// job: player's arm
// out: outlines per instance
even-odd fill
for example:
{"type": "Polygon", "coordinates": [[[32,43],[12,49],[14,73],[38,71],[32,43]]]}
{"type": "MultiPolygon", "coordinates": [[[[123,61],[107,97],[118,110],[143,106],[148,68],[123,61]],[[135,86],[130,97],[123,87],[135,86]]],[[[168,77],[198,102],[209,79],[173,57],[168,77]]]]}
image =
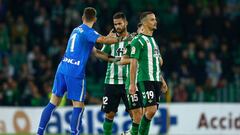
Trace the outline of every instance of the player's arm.
{"type": "Polygon", "coordinates": [[[135,81],[136,83],[136,78],[137,64],[138,60],[136,58],[132,58],[130,64],[130,89],[129,90],[130,94],[134,94],[136,91],[136,86],[135,81]]]}
{"type": "Polygon", "coordinates": [[[85,33],[85,35],[87,39],[90,43],[95,43],[93,44],[97,43],[110,45],[118,42],[122,41],[123,37],[117,37],[112,35],[115,34],[110,32],[108,36],[103,36],[98,33],[95,31],[89,31],[85,33]]]}
{"type": "Polygon", "coordinates": [[[96,48],[94,47],[93,46],[92,54],[96,57],[105,61],[108,61],[108,54],[107,54],[103,52],[102,52],[96,48]]]}
{"type": "Polygon", "coordinates": [[[95,41],[98,43],[110,45],[118,42],[122,41],[123,37],[119,37],[115,35],[117,34],[113,32],[115,30],[112,29],[107,36],[102,36],[102,35],[95,41]]]}
{"type": "MultiPolygon", "coordinates": [[[[162,75],[161,74],[161,79],[160,77],[162,84],[161,89],[160,87],[161,92],[166,93],[168,89],[167,83],[166,82],[162,75]]],[[[163,64],[163,60],[161,56],[160,59],[160,68],[163,64]]]]}
{"type": "Polygon", "coordinates": [[[99,36],[101,37],[97,38],[96,42],[101,44],[105,44],[109,45],[120,42],[121,40],[122,42],[122,37],[118,37],[104,36],[99,36]]]}
{"type": "Polygon", "coordinates": [[[162,84],[161,90],[164,94],[165,93],[168,91],[168,87],[166,82],[164,78],[163,77],[162,75],[161,78],[160,77],[162,84]]]}
{"type": "Polygon", "coordinates": [[[130,59],[128,55],[125,55],[121,57],[120,61],[117,61],[116,64],[119,65],[125,65],[130,64],[131,60],[131,57],[130,59]]]}
{"type": "Polygon", "coordinates": [[[160,68],[163,64],[163,60],[161,56],[160,59],[160,68]]]}
{"type": "Polygon", "coordinates": [[[138,60],[140,57],[141,50],[143,46],[143,45],[137,38],[135,39],[131,42],[131,49],[130,58],[131,56],[130,65],[130,83],[129,92],[130,94],[134,94],[136,91],[136,75],[138,60]]]}
{"type": "Polygon", "coordinates": [[[94,56],[102,60],[110,62],[115,62],[119,60],[120,59],[118,59],[113,56],[107,54],[94,47],[93,48],[92,53],[94,54],[92,55],[96,55],[94,56]]]}

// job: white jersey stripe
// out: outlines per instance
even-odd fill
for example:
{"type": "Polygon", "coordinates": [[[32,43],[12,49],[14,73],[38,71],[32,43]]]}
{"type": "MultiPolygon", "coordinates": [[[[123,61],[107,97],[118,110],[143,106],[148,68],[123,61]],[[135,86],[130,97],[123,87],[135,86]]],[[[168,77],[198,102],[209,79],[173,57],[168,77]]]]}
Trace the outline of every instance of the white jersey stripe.
{"type": "MultiPolygon", "coordinates": [[[[118,66],[118,80],[119,81],[118,84],[123,84],[124,82],[123,82],[123,67],[124,65],[120,65],[118,66]]],[[[119,43],[119,48],[124,48],[124,42],[121,42],[119,43]]],[[[122,54],[121,54],[122,55],[122,54]]],[[[122,56],[121,56],[122,57],[122,56]]]]}
{"type": "Polygon", "coordinates": [[[152,50],[152,46],[149,40],[146,36],[142,35],[144,36],[142,36],[146,43],[147,43],[148,55],[148,71],[149,69],[148,73],[150,78],[149,77],[150,81],[154,81],[153,72],[153,57],[152,50]]]}
{"type": "MultiPolygon", "coordinates": [[[[157,67],[156,71],[157,69],[156,76],[157,81],[160,81],[160,57],[157,56],[156,61],[156,69],[157,67]]],[[[152,42],[153,43],[155,48],[156,48],[160,51],[154,39],[155,38],[151,38],[152,42]]]]}
{"type": "MultiPolygon", "coordinates": [[[[110,77],[109,84],[114,84],[114,63],[111,63],[110,70],[110,77]]],[[[115,51],[113,50],[115,50],[114,46],[115,48],[115,45],[111,45],[111,56],[115,56],[115,53],[114,55],[115,51]]]]}
{"type": "Polygon", "coordinates": [[[82,100],[85,90],[84,92],[85,79],[82,79],[82,88],[80,97],[80,101],[83,101],[83,98],[82,100]]]}
{"type": "Polygon", "coordinates": [[[138,40],[143,47],[144,45],[140,39],[138,40]]]}

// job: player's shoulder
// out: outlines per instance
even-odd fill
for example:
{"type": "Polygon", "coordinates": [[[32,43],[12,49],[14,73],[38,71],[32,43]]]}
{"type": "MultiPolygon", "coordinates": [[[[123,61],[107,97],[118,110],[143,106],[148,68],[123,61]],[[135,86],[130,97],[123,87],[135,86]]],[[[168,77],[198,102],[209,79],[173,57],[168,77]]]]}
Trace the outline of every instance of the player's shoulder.
{"type": "Polygon", "coordinates": [[[89,28],[86,32],[86,34],[90,35],[88,36],[96,35],[100,35],[95,29],[91,28],[89,28]]]}
{"type": "Polygon", "coordinates": [[[95,31],[93,28],[91,28],[84,24],[79,25],[78,27],[74,28],[81,33],[87,33],[95,31]]]}
{"type": "Polygon", "coordinates": [[[137,34],[133,39],[133,40],[137,40],[141,38],[141,34],[137,34]]]}
{"type": "Polygon", "coordinates": [[[135,36],[132,41],[131,44],[135,44],[138,43],[142,44],[142,36],[143,35],[139,34],[135,36]]]}

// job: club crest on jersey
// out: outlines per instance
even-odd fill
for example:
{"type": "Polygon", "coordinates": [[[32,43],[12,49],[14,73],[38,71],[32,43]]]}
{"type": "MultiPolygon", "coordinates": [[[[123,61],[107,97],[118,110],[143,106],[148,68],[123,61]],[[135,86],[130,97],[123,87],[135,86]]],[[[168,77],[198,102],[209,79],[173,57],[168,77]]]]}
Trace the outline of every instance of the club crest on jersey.
{"type": "Polygon", "coordinates": [[[122,56],[124,53],[124,49],[126,48],[119,48],[116,50],[117,56],[122,56]]]}
{"type": "Polygon", "coordinates": [[[136,48],[133,46],[131,49],[131,54],[135,54],[136,52],[136,48]]]}

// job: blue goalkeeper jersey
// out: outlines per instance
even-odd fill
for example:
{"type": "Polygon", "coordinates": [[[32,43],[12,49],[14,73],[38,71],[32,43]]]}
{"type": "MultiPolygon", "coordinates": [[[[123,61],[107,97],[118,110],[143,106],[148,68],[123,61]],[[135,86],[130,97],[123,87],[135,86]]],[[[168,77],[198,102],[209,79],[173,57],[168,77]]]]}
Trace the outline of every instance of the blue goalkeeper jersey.
{"type": "Polygon", "coordinates": [[[89,56],[92,51],[93,47],[94,46],[97,39],[100,35],[93,29],[84,24],[82,24],[74,29],[71,34],[70,38],[69,38],[66,50],[63,58],[58,66],[57,72],[59,72],[69,76],[80,78],[84,78],[85,76],[85,69],[87,61],[89,56]]]}

